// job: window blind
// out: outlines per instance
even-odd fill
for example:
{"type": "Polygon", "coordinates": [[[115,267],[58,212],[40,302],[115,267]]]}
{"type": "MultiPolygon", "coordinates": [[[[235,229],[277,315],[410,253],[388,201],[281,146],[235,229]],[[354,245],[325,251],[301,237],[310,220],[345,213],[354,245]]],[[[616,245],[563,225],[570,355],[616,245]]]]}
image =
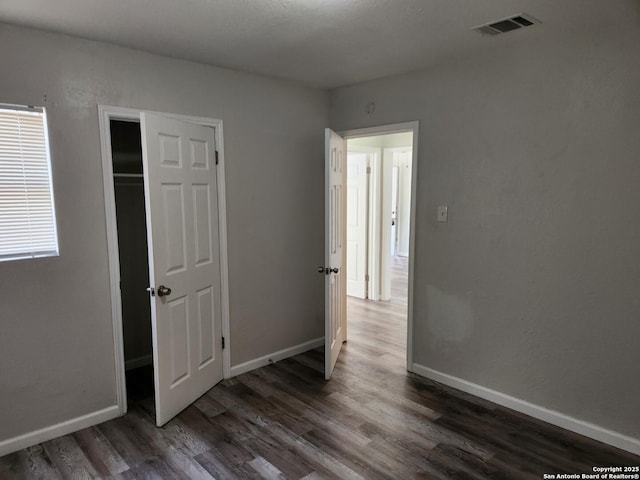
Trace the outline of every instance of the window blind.
{"type": "Polygon", "coordinates": [[[58,246],[52,185],[45,112],[41,109],[0,105],[0,261],[58,255],[58,246]]]}

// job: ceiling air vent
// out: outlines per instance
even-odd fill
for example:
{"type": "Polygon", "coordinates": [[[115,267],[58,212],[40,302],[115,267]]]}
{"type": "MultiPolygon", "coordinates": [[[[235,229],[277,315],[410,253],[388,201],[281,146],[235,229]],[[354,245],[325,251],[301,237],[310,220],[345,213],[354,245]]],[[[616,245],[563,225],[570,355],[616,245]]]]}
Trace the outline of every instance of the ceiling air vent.
{"type": "Polygon", "coordinates": [[[515,16],[485,24],[472,28],[472,30],[477,31],[484,35],[496,35],[519,29],[541,23],[541,22],[525,14],[521,14],[515,16]]]}

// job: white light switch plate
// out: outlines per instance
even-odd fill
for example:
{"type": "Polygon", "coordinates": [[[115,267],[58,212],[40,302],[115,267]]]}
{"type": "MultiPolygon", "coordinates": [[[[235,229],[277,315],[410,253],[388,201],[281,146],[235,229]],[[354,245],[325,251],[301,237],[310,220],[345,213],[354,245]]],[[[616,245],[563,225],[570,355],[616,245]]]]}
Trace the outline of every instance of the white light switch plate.
{"type": "Polygon", "coordinates": [[[447,223],[448,221],[448,207],[443,205],[439,206],[438,205],[437,214],[437,221],[443,223],[447,223]]]}

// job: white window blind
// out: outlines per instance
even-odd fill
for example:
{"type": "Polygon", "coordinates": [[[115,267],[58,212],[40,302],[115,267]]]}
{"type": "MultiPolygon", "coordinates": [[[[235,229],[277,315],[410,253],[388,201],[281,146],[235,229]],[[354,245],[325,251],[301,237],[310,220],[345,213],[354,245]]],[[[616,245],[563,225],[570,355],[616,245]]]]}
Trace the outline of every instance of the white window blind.
{"type": "Polygon", "coordinates": [[[47,128],[44,109],[0,105],[0,261],[58,255],[58,246],[49,154],[47,128]]]}

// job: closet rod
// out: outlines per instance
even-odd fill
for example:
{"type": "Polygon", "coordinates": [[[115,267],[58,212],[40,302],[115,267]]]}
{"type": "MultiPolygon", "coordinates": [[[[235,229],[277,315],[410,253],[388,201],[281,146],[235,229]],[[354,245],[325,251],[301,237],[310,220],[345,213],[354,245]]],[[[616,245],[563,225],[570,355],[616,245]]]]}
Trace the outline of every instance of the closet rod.
{"type": "Polygon", "coordinates": [[[114,173],[113,177],[124,178],[143,178],[143,174],[139,174],[121,173],[114,173]]]}

